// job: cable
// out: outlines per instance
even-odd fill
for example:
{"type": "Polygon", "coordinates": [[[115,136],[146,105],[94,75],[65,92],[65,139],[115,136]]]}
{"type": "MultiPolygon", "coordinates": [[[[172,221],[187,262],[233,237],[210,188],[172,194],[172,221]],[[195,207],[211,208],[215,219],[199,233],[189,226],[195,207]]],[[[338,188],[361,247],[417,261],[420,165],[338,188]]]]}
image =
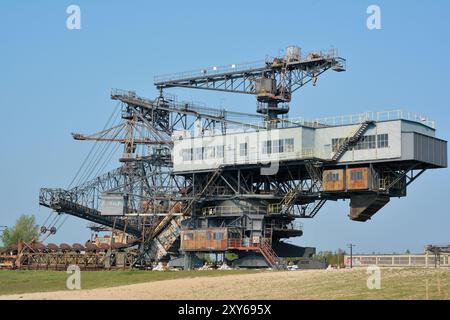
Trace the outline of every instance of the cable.
{"type": "Polygon", "coordinates": [[[57,228],[57,230],[60,230],[61,228],[67,220],[69,217],[69,215],[66,215],[66,216],[63,220],[59,225],[57,228]]]}
{"type": "MultiPolygon", "coordinates": [[[[98,141],[95,141],[94,145],[91,148],[83,162],[78,170],[75,175],[68,187],[68,189],[70,189],[78,178],[78,182],[83,181],[79,178],[85,175],[86,171],[89,166],[85,166],[88,161],[91,163],[92,162],[92,158],[91,157],[93,153],[96,154],[98,150],[98,149],[94,152],[98,144],[98,141]]],[[[114,119],[113,124],[117,119],[117,118],[120,113],[120,108],[118,108],[120,103],[117,103],[113,111],[107,121],[103,129],[104,131],[108,127],[112,119],[114,119]]]]}
{"type": "Polygon", "coordinates": [[[49,219],[52,215],[52,213],[50,212],[45,220],[41,226],[45,226],[49,219]]]}

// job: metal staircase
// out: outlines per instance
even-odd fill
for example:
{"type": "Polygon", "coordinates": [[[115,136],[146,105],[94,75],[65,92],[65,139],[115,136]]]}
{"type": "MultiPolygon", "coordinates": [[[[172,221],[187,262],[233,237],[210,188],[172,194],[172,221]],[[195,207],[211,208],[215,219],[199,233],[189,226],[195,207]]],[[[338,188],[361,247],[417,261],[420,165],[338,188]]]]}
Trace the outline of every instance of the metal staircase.
{"type": "Polygon", "coordinates": [[[278,270],[286,269],[286,265],[284,261],[280,258],[277,255],[271,246],[266,239],[262,239],[261,243],[259,245],[259,250],[267,262],[269,266],[273,269],[278,270]]]}
{"type": "Polygon", "coordinates": [[[288,191],[283,198],[279,204],[279,206],[281,209],[279,213],[282,214],[286,214],[294,204],[297,198],[301,192],[301,187],[297,187],[288,191]]]}
{"type": "Polygon", "coordinates": [[[315,215],[319,212],[326,202],[328,200],[324,199],[320,199],[319,201],[308,214],[307,217],[310,218],[314,218],[315,215]]]}
{"type": "Polygon", "coordinates": [[[182,210],[183,214],[181,215],[175,215],[178,210],[176,210],[177,206],[181,206],[180,202],[175,203],[169,212],[158,224],[153,230],[145,241],[144,244],[144,249],[135,261],[134,266],[139,263],[144,263],[143,259],[147,256],[152,260],[158,261],[166,255],[179,238],[181,231],[181,223],[186,217],[184,216],[188,215],[195,204],[206,192],[211,184],[215,182],[222,172],[222,167],[218,167],[210,176],[207,182],[200,192],[193,197],[186,207],[182,210]]]}
{"type": "Polygon", "coordinates": [[[345,152],[349,150],[350,147],[355,145],[361,138],[363,135],[367,130],[374,122],[375,121],[369,120],[368,121],[364,121],[353,135],[344,140],[344,141],[339,147],[335,154],[333,155],[332,159],[333,161],[337,161],[342,157],[345,152]]]}

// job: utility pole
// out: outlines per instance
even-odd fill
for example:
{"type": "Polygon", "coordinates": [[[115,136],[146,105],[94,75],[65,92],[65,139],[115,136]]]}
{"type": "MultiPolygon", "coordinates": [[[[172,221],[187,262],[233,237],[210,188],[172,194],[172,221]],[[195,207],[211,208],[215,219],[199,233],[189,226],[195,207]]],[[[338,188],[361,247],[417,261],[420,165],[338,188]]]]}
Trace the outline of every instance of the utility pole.
{"type": "Polygon", "coordinates": [[[355,245],[350,243],[351,244],[349,244],[346,246],[350,248],[350,267],[352,270],[353,264],[353,247],[355,247],[355,245]]]}

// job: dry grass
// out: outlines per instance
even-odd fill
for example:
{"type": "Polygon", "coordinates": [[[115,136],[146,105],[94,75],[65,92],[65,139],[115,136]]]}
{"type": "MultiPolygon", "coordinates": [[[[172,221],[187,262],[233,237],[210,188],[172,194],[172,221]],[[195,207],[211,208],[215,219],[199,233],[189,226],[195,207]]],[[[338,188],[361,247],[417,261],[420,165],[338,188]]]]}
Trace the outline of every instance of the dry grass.
{"type": "Polygon", "coordinates": [[[450,299],[450,269],[382,269],[381,290],[369,290],[366,285],[368,276],[365,269],[354,269],[352,270],[319,270],[284,272],[262,272],[250,274],[231,274],[212,277],[185,278],[142,283],[112,288],[105,288],[89,290],[39,293],[9,296],[4,296],[0,298],[17,299],[21,298],[26,299],[223,299],[227,300],[238,299],[364,299],[450,299]]]}

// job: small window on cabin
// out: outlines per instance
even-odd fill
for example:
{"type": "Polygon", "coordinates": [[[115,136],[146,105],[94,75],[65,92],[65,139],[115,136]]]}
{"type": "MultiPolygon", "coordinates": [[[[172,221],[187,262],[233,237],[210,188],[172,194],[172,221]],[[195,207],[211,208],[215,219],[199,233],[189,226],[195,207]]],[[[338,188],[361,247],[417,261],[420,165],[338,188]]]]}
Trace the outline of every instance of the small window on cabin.
{"type": "Polygon", "coordinates": [[[272,152],[272,141],[268,140],[270,141],[264,141],[263,144],[262,153],[265,154],[271,154],[272,152]]]}
{"type": "MultiPolygon", "coordinates": [[[[341,146],[342,145],[349,139],[347,138],[333,138],[332,141],[332,152],[337,152],[341,146]]],[[[355,148],[356,150],[356,145],[355,148]]]]}
{"type": "Polygon", "coordinates": [[[283,152],[294,152],[294,140],[293,138],[289,138],[284,140],[283,152]]]}
{"type": "Polygon", "coordinates": [[[193,233],[185,233],[184,236],[184,240],[187,241],[193,240],[193,233]]]}
{"type": "Polygon", "coordinates": [[[388,134],[379,134],[377,137],[377,147],[380,148],[386,148],[390,145],[389,144],[388,134]]]}
{"type": "Polygon", "coordinates": [[[213,233],[209,232],[206,234],[207,241],[208,240],[212,240],[213,238],[213,233]]]}
{"type": "Polygon", "coordinates": [[[217,146],[216,149],[217,158],[223,158],[224,156],[224,146],[217,146]]]}
{"type": "Polygon", "coordinates": [[[285,148],[284,147],[284,139],[280,139],[282,140],[278,140],[278,149],[279,153],[283,153],[285,148]]]}
{"type": "Polygon", "coordinates": [[[339,181],[339,173],[328,173],[326,177],[326,181],[329,182],[334,182],[339,181]]]}
{"type": "Polygon", "coordinates": [[[192,161],[192,149],[183,149],[182,151],[182,155],[183,161],[192,161]]]}
{"type": "Polygon", "coordinates": [[[246,143],[241,143],[240,146],[240,151],[239,153],[241,157],[247,157],[248,153],[248,144],[246,143]]]}
{"type": "Polygon", "coordinates": [[[206,147],[205,150],[204,159],[214,159],[215,157],[215,151],[216,151],[215,147],[206,147]]]}
{"type": "Polygon", "coordinates": [[[359,181],[363,179],[363,176],[361,171],[352,171],[350,174],[350,179],[353,181],[359,181]]]}
{"type": "Polygon", "coordinates": [[[195,148],[194,151],[194,160],[203,160],[203,148],[195,148]]]}
{"type": "Polygon", "coordinates": [[[214,240],[222,240],[223,238],[223,232],[216,232],[218,233],[214,233],[214,240]]]}
{"type": "Polygon", "coordinates": [[[272,153],[277,154],[275,153],[279,153],[279,140],[273,140],[272,143],[272,153]]]}
{"type": "Polygon", "coordinates": [[[367,145],[368,149],[375,149],[376,147],[376,136],[374,135],[369,135],[371,136],[367,136],[367,145]]]}

